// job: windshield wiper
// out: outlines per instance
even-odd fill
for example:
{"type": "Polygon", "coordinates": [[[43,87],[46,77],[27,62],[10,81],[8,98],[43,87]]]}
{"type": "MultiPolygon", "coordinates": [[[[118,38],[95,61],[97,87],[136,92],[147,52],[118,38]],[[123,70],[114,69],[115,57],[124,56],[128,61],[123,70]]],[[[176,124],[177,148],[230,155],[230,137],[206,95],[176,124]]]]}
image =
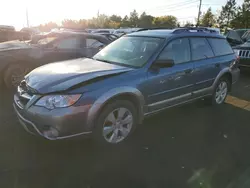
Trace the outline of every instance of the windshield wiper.
{"type": "Polygon", "coordinates": [[[112,64],[117,64],[117,63],[110,61],[101,59],[97,59],[93,58],[91,59],[99,61],[112,64]]]}

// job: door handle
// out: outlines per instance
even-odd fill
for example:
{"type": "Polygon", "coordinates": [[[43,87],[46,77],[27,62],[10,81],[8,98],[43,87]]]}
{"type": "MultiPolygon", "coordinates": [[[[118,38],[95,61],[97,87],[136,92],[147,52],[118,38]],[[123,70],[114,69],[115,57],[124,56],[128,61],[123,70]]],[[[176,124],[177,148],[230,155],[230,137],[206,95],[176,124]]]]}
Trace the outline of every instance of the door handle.
{"type": "Polygon", "coordinates": [[[188,74],[192,73],[192,69],[188,69],[184,71],[187,75],[188,74]]]}

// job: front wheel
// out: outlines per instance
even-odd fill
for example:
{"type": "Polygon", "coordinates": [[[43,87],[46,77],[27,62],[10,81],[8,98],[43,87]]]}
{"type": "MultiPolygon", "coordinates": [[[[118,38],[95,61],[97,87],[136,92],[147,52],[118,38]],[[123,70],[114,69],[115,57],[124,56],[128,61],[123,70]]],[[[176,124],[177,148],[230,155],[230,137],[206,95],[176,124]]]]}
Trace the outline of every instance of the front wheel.
{"type": "Polygon", "coordinates": [[[101,113],[100,113],[98,118],[96,127],[94,131],[94,136],[96,141],[100,144],[110,145],[113,144],[118,144],[122,142],[128,138],[134,130],[137,122],[137,114],[135,106],[131,103],[132,102],[122,100],[118,100],[111,103],[105,106],[101,113]]]}
{"type": "Polygon", "coordinates": [[[24,78],[25,75],[29,73],[32,69],[32,68],[26,65],[13,64],[8,67],[4,74],[4,81],[7,88],[12,89],[16,88],[24,78]]]}

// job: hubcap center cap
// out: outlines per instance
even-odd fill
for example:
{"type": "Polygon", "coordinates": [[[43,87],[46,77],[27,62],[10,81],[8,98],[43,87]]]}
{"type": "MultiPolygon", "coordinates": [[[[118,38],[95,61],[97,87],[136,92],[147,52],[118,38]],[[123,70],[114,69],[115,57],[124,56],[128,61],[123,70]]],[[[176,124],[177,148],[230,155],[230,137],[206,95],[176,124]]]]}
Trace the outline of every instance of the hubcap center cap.
{"type": "Polygon", "coordinates": [[[118,120],[115,124],[115,127],[118,129],[120,129],[122,125],[123,124],[119,121],[118,120]]]}

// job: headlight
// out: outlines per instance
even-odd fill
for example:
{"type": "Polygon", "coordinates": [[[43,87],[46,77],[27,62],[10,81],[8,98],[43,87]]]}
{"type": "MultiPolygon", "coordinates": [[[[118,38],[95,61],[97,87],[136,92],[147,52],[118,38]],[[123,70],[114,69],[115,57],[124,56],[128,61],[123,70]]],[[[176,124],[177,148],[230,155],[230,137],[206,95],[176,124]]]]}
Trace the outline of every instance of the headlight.
{"type": "Polygon", "coordinates": [[[37,106],[41,106],[51,110],[55,108],[61,108],[70,106],[77,102],[81,96],[81,94],[77,94],[73,95],[51,95],[45,96],[38,100],[35,105],[37,106]]]}
{"type": "Polygon", "coordinates": [[[239,51],[241,50],[235,49],[232,50],[234,51],[236,55],[239,55],[239,51]]]}

